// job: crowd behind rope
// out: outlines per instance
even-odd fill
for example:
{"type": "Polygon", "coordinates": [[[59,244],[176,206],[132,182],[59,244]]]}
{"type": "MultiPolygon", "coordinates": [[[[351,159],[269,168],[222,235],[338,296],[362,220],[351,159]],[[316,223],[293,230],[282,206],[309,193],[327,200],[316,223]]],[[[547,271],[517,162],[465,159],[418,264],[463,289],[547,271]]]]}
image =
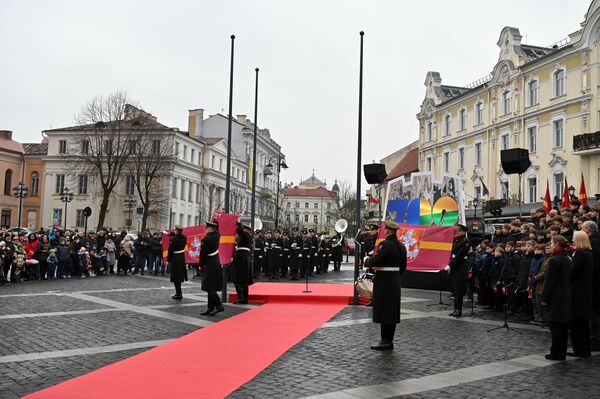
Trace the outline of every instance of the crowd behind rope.
{"type": "Polygon", "coordinates": [[[159,232],[144,231],[134,240],[125,230],[114,234],[107,229],[103,229],[97,232],[90,232],[86,235],[83,231],[62,230],[57,227],[47,231],[43,229],[36,233],[10,233],[4,229],[0,231],[0,279],[2,283],[17,283],[36,280],[95,277],[105,274],[135,274],[139,273],[144,274],[145,269],[151,273],[164,275],[166,270],[162,255],[162,238],[159,232]]]}
{"type": "Polygon", "coordinates": [[[572,355],[585,357],[590,356],[590,351],[600,349],[600,236],[598,229],[600,210],[600,201],[590,207],[573,201],[570,209],[554,209],[547,213],[542,208],[531,211],[531,222],[525,222],[521,217],[508,224],[497,226],[491,240],[482,240],[468,256],[468,278],[467,298],[472,301],[477,292],[476,304],[498,311],[507,309],[508,313],[552,331],[553,346],[548,359],[563,360],[566,353],[568,332],[570,328],[574,353],[572,355]]]}

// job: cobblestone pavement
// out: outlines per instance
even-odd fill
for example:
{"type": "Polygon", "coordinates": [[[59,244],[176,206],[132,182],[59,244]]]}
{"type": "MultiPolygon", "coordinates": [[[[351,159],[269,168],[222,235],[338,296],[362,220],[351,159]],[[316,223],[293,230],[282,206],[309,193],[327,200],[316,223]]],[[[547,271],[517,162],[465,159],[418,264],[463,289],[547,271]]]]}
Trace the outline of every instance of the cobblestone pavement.
{"type": "MultiPolygon", "coordinates": [[[[542,359],[550,345],[550,335],[538,327],[520,322],[518,316],[512,316],[508,322],[522,333],[486,330],[502,325],[502,314],[474,307],[475,315],[457,320],[447,315],[451,309],[438,305],[439,292],[403,289],[402,323],[397,329],[394,352],[374,352],[368,346],[379,338],[379,327],[371,322],[371,310],[367,307],[347,307],[243,386],[231,394],[231,398],[373,398],[404,397],[460,398],[505,396],[524,397],[593,397],[600,388],[599,376],[600,356],[555,364],[542,359]]],[[[200,289],[199,280],[191,280],[184,284],[184,301],[171,301],[173,290],[168,277],[142,276],[103,276],[90,279],[75,279],[8,284],[0,288],[0,398],[16,398],[118,361],[221,320],[247,311],[252,305],[226,305],[226,311],[215,317],[199,315],[206,305],[206,296],[200,289]]],[[[353,268],[346,264],[341,271],[312,276],[311,282],[352,282],[353,268]]],[[[442,300],[449,303],[448,295],[444,292],[442,300]]],[[[469,304],[465,303],[466,314],[470,311],[469,304]]]]}

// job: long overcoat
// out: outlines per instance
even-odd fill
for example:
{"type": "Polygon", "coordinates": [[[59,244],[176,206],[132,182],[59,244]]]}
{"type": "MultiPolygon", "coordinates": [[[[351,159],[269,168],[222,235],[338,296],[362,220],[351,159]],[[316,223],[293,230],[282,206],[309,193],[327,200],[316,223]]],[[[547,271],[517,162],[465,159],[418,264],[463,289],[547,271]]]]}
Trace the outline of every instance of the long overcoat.
{"type": "Polygon", "coordinates": [[[252,238],[249,232],[244,231],[242,227],[238,226],[237,233],[237,243],[233,258],[231,269],[231,281],[235,284],[253,284],[252,273],[250,265],[250,252],[252,248],[252,238]]]}
{"type": "Polygon", "coordinates": [[[218,251],[219,245],[220,235],[217,231],[207,233],[205,237],[202,239],[201,244],[199,264],[203,268],[202,285],[202,290],[206,292],[216,292],[222,290],[223,282],[223,274],[218,253],[214,253],[218,251]]]}
{"type": "Polygon", "coordinates": [[[467,284],[468,266],[467,256],[471,246],[469,240],[464,236],[457,236],[454,240],[452,250],[452,258],[450,264],[451,269],[450,274],[454,295],[464,296],[467,284]]]}
{"type": "Polygon", "coordinates": [[[170,281],[179,283],[187,281],[187,274],[185,257],[185,253],[180,251],[184,251],[186,246],[187,240],[186,236],[181,233],[175,235],[170,239],[167,258],[169,263],[170,273],[170,281]]]}
{"type": "Polygon", "coordinates": [[[592,252],[589,250],[576,250],[573,257],[573,264],[571,272],[570,285],[572,313],[573,318],[592,318],[593,314],[593,265],[592,252]]]}
{"type": "Polygon", "coordinates": [[[547,319],[552,322],[567,323],[571,321],[570,279],[571,267],[571,260],[563,251],[552,256],[549,262],[548,269],[545,275],[545,279],[542,294],[541,301],[547,304],[547,319]]]}

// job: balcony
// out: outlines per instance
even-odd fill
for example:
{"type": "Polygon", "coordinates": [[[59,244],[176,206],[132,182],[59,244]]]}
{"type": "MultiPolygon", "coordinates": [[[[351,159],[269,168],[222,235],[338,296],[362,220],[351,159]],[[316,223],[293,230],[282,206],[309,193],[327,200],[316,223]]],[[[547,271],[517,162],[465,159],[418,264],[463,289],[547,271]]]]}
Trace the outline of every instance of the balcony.
{"type": "Polygon", "coordinates": [[[600,131],[593,133],[589,133],[577,135],[573,137],[573,150],[575,154],[580,155],[584,155],[600,151],[600,131]]]}

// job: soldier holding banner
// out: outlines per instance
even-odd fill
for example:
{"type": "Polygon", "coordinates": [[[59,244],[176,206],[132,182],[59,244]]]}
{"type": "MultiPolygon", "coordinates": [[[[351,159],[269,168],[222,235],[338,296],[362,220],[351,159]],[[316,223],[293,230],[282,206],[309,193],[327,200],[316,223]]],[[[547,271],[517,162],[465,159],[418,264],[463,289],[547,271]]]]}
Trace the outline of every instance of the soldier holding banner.
{"type": "Polygon", "coordinates": [[[203,268],[202,285],[202,290],[208,293],[208,304],[207,309],[200,315],[214,315],[225,310],[217,293],[222,290],[223,282],[223,275],[219,258],[219,247],[220,235],[217,230],[218,226],[215,222],[206,222],[206,234],[201,243],[199,264],[203,268]]]}
{"type": "Polygon", "coordinates": [[[231,280],[236,288],[237,297],[236,304],[248,304],[248,287],[252,282],[252,275],[250,267],[250,254],[252,243],[252,238],[250,234],[251,226],[238,224],[236,233],[237,235],[237,240],[231,271],[231,280]]]}
{"type": "Polygon", "coordinates": [[[187,239],[185,235],[183,235],[183,228],[179,225],[175,226],[176,233],[171,238],[169,243],[167,259],[170,272],[170,281],[174,283],[176,293],[171,298],[178,300],[182,299],[182,287],[181,289],[182,282],[187,281],[187,274],[185,256],[185,248],[187,243],[187,239]]]}

